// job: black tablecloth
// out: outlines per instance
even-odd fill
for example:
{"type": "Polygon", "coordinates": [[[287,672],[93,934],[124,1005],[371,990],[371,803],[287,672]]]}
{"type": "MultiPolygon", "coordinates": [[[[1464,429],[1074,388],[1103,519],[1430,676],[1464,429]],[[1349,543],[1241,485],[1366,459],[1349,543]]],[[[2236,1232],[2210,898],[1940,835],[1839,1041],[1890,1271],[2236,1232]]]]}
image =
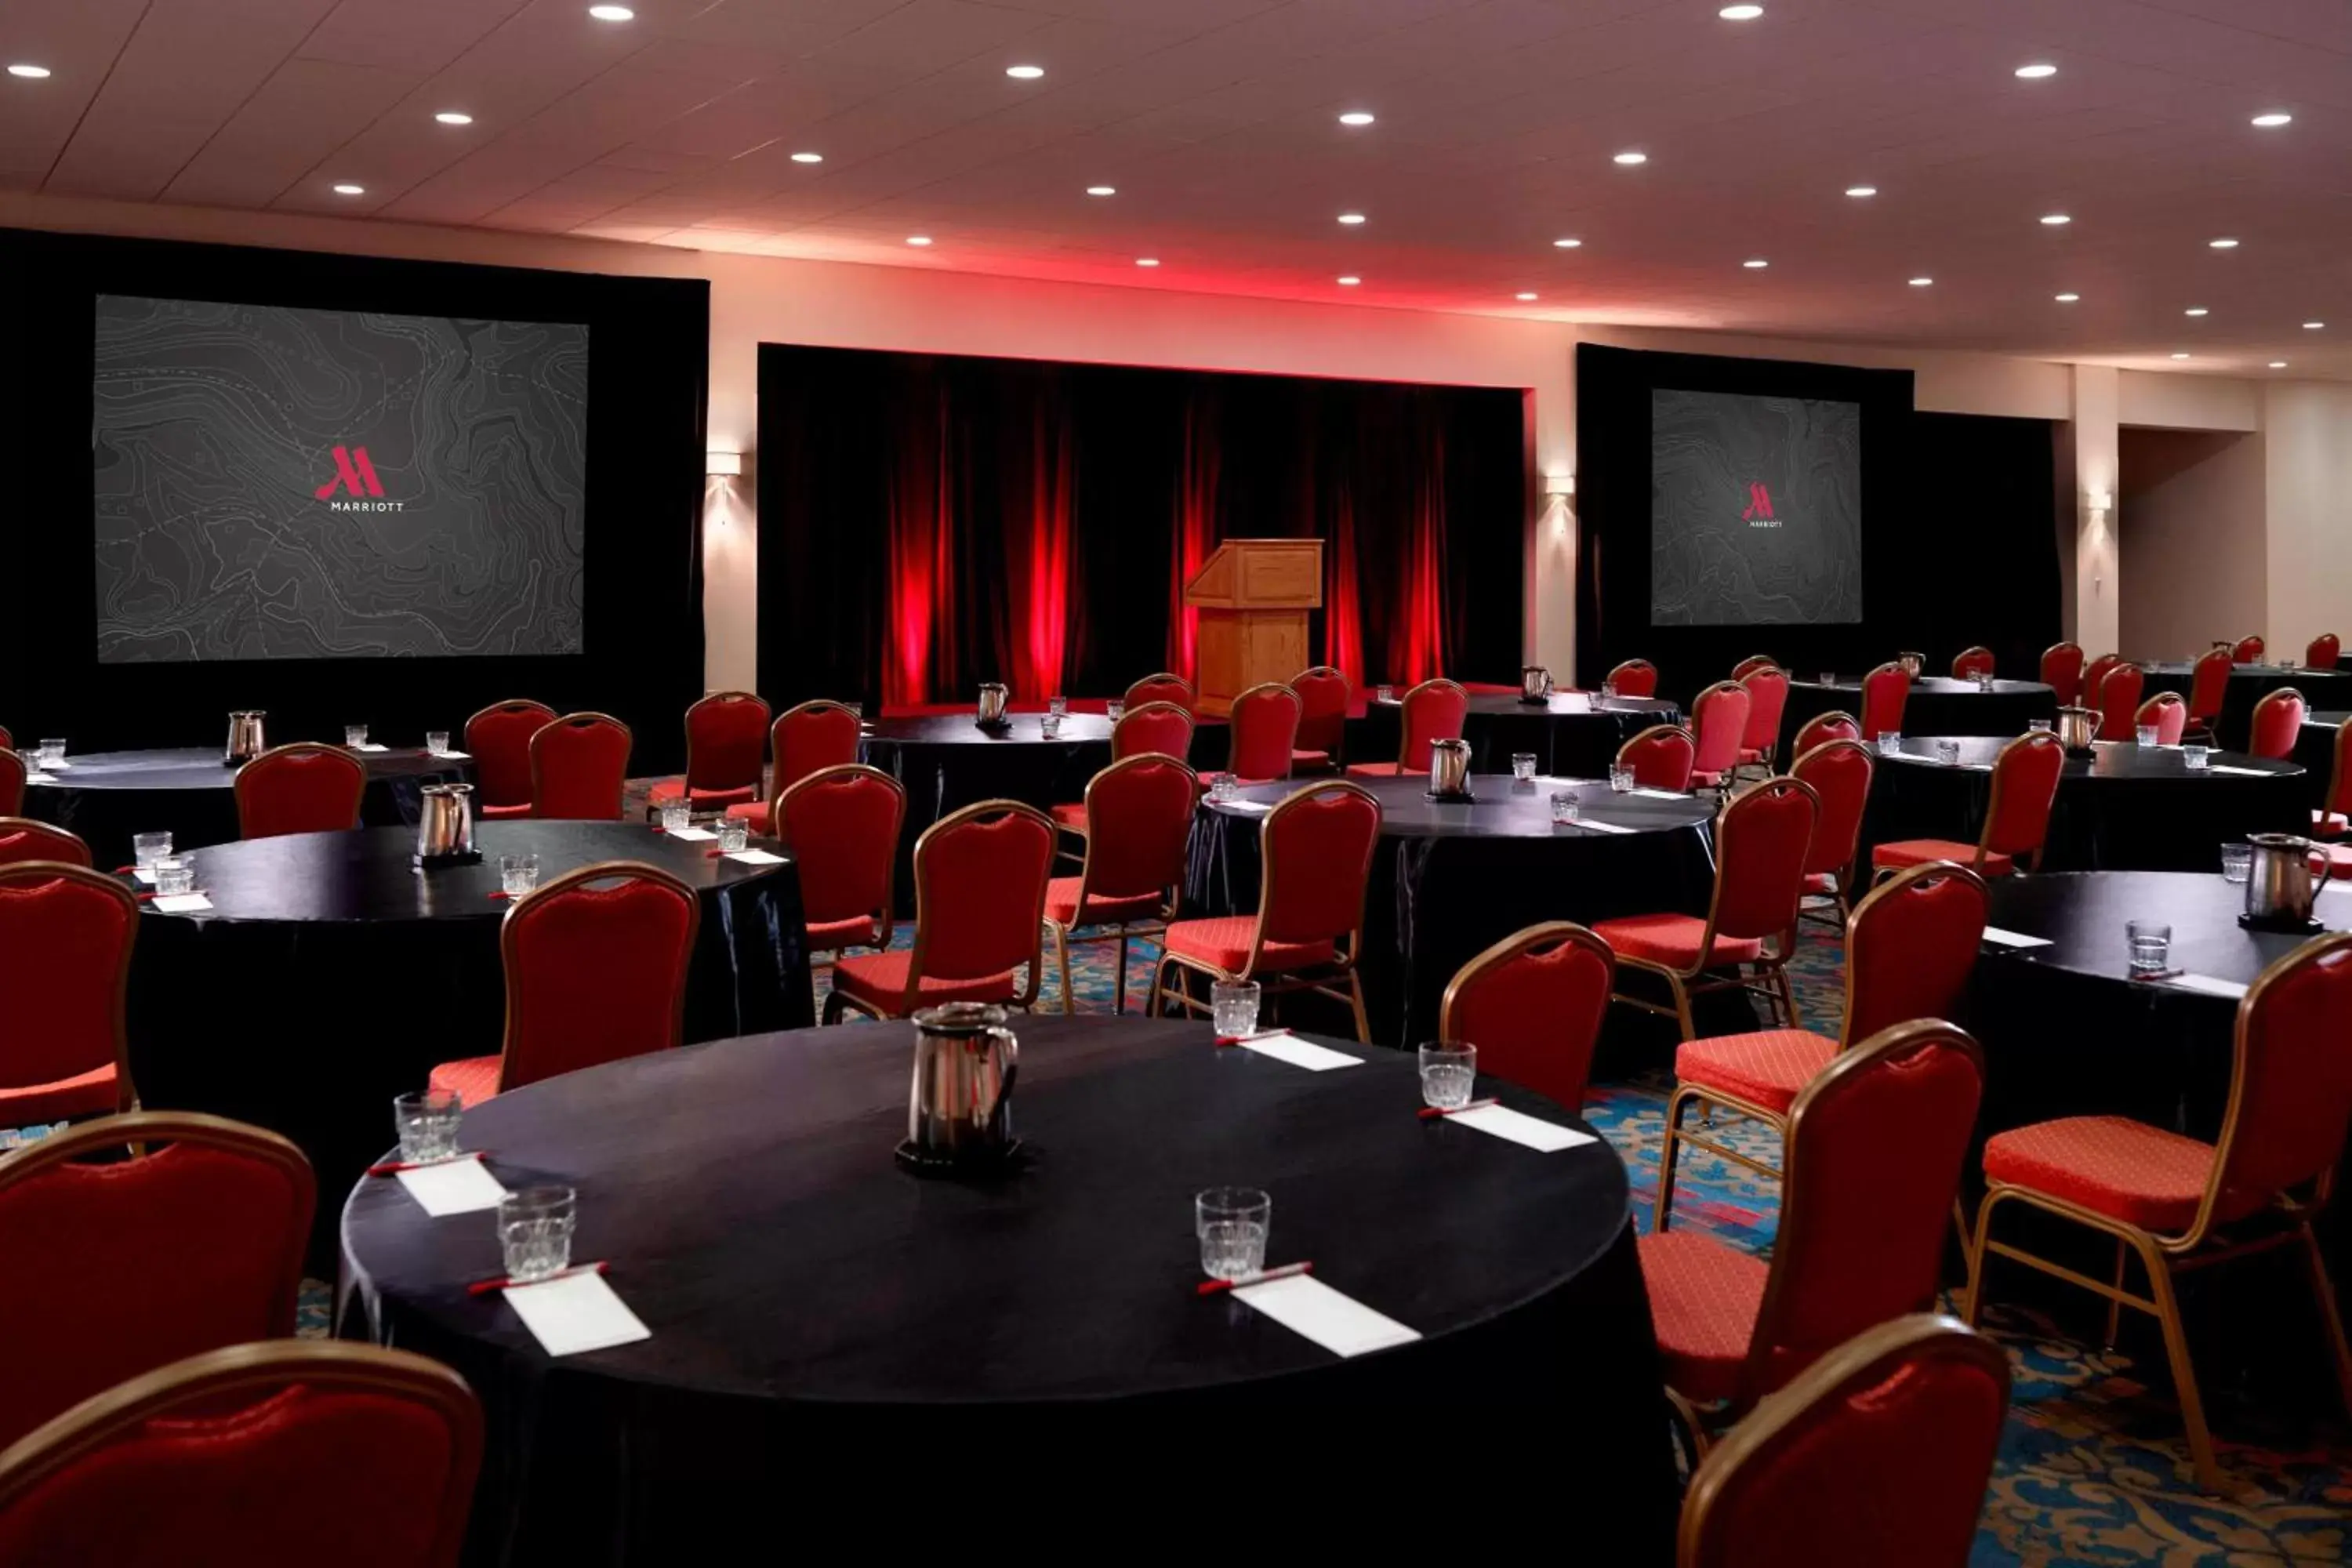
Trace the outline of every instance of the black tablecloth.
{"type": "MultiPolygon", "coordinates": [[[[2259,775],[2189,769],[2178,748],[2142,748],[2127,743],[2099,743],[2092,758],[2070,758],[2063,767],[2042,865],[2051,870],[2206,870],[2218,868],[2218,846],[2255,832],[2298,832],[2307,827],[2305,772],[2295,764],[2217,752],[2209,759],[2217,768],[2255,769],[2259,775]]],[[[1864,826],[1864,864],[1874,844],[1898,839],[1937,837],[1975,843],[1989,803],[1993,759],[2007,742],[1993,737],[1906,737],[1899,757],[1878,757],[1864,826]],[[1959,743],[1959,766],[1946,766],[1935,758],[1937,742],[1948,738],[1959,743]]]]}
{"type": "MultiPolygon", "coordinates": [[[[2290,687],[2301,693],[2311,710],[2341,710],[2352,706],[2352,671],[2263,665],[2234,665],[2224,691],[2223,706],[2218,727],[2218,739],[2226,746],[2242,750],[2249,743],[2252,709],[2268,692],[2290,687]]],[[[2173,690],[2188,700],[2192,691],[2195,667],[2190,662],[2142,663],[2144,674],[2143,699],[2160,690],[2173,690]]]]}
{"type": "MultiPolygon", "coordinates": [[[[1652,725],[1680,723],[1680,711],[1674,702],[1649,699],[1604,699],[1586,693],[1558,693],[1538,706],[1507,695],[1472,695],[1465,712],[1463,737],[1471,743],[1474,771],[1507,773],[1514,753],[1533,753],[1540,772],[1557,776],[1604,779],[1620,746],[1652,725]]],[[[1394,762],[1401,745],[1402,700],[1368,702],[1363,716],[1349,723],[1347,761],[1352,763],[1394,762]]]]}
{"type": "MultiPolygon", "coordinates": [[[[1375,1545],[1398,1521],[1345,1494],[1384,1461],[1418,1464],[1434,1432],[1483,1433],[1471,1495],[1539,1495],[1596,1563],[1664,1563],[1676,1504],[1646,1300],[1634,1258],[1624,1166],[1605,1142],[1543,1155],[1469,1130],[1420,1121],[1414,1062],[1377,1051],[1364,1067],[1318,1074],[1211,1043],[1207,1026],[1122,1018],[1015,1018],[1022,1050],[1013,1119],[1035,1158],[1026,1172],[992,1184],[923,1179],[899,1172],[910,1029],[861,1025],[729,1042],[547,1080],[469,1112],[464,1134],[507,1183],[559,1179],[581,1194],[574,1258],[609,1260],[611,1284],[652,1330],[649,1341],[551,1363],[506,1305],[463,1288],[500,1269],[491,1215],[426,1219],[394,1182],[362,1182],[344,1207],[345,1331],[448,1361],[484,1398],[490,1432],[474,1509],[472,1563],[673,1563],[718,1530],[764,1540],[793,1519],[866,1518],[870,1507],[942,1510],[1019,1535],[1024,1510],[1077,1510],[1117,1531],[1119,1509],[1149,1503],[1158,1530],[1215,1536],[1276,1518],[1307,1526],[1324,1549],[1375,1545]],[[1271,1262],[1313,1259],[1316,1277],[1424,1333],[1423,1341],[1344,1362],[1229,1298],[1200,1298],[1192,1195],[1223,1183],[1265,1186],[1273,1195],[1271,1262]],[[1235,1406],[1349,1406],[1347,1435],[1265,1449],[1235,1406]],[[1517,1406],[1502,1425],[1428,1426],[1427,1405],[1517,1406]],[[1081,1405],[1050,1427],[1020,1413],[1081,1405]]],[[[1556,1121],[1574,1120],[1534,1094],[1485,1083],[1510,1105],[1556,1121]]],[[[946,1527],[925,1511],[903,1521],[927,1532],[946,1527]]]]}
{"type": "MultiPolygon", "coordinates": [[[[1462,964],[1500,939],[1544,920],[1593,921],[1625,915],[1670,911],[1705,913],[1714,876],[1710,805],[1692,798],[1612,794],[1606,784],[1543,778],[1527,784],[1480,773],[1472,782],[1479,801],[1468,805],[1429,802],[1425,779],[1360,780],[1381,800],[1384,822],[1367,893],[1361,966],[1373,1040],[1402,1047],[1433,1036],[1444,987],[1462,964]],[[1587,817],[1639,831],[1621,834],[1550,824],[1549,796],[1558,789],[1573,789],[1587,817]]],[[[1259,903],[1261,813],[1204,803],[1196,816],[1189,857],[1187,905],[1202,916],[1254,915],[1259,903]]],[[[1243,790],[1241,799],[1262,803],[1280,799],[1286,785],[1243,790]]]]}
{"type": "Polygon", "coordinates": [[[322,1195],[319,1233],[331,1257],[332,1200],[385,1146],[394,1095],[422,1087],[437,1063],[499,1052],[505,1017],[499,924],[509,905],[496,899],[499,854],[537,852],[543,881],[599,860],[638,859],[674,872],[700,891],[701,922],[689,975],[684,1037],[690,1041],[814,1023],[804,926],[793,864],[761,868],[706,858],[711,844],[673,841],[645,826],[615,823],[523,820],[482,824],[477,831],[484,864],[421,874],[411,869],[412,833],[397,828],[279,837],[217,846],[196,853],[197,883],[215,905],[210,916],[143,915],[129,984],[132,1076],[145,1108],[207,1110],[271,1128],[292,1138],[313,1162],[322,1195]]]}
{"type": "MultiPolygon", "coordinates": [[[[2057,704],[2054,689],[2038,681],[1996,679],[1990,691],[1980,690],[1975,683],[1945,677],[1915,678],[1905,706],[1903,728],[1906,734],[2012,737],[2025,732],[2035,719],[2054,719],[2057,704]]],[[[1863,714],[1863,689],[1859,678],[1840,678],[1829,683],[1813,679],[1792,679],[1783,715],[1780,747],[1786,759],[1800,728],[1822,713],[1840,710],[1860,720],[1863,714]]]]}
{"type": "Polygon", "coordinates": [[[2315,810],[2324,803],[2333,777],[2336,750],[2341,727],[2352,715],[2344,711],[2321,711],[2308,713],[2298,735],[2292,760],[2306,769],[2306,794],[2309,805],[2315,810]]]}
{"type": "MultiPolygon", "coordinates": [[[[131,837],[142,832],[170,831],[178,849],[234,842],[241,831],[232,787],[236,769],[225,765],[218,749],[189,748],[71,755],[54,785],[31,785],[26,792],[26,814],[74,832],[89,844],[94,862],[103,869],[132,860],[131,837]]],[[[416,823],[420,790],[425,784],[471,780],[473,763],[405,749],[362,754],[370,776],[362,802],[362,822],[371,826],[416,823]]]]}

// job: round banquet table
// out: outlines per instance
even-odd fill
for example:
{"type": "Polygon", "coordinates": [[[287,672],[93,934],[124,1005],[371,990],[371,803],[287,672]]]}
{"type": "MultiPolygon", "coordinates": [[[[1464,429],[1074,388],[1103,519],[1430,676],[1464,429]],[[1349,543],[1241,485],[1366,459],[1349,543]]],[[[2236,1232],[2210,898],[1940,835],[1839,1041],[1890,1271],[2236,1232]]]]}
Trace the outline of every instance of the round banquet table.
{"type": "MultiPolygon", "coordinates": [[[[1907,734],[2011,737],[2026,732],[2033,720],[2053,720],[2058,707],[2054,688],[2038,681],[1997,679],[1989,692],[1970,681],[1925,676],[1914,679],[1905,706],[1903,730],[1907,734]]],[[[1792,679],[1783,717],[1780,749],[1785,762],[1799,729],[1822,713],[1840,710],[1860,720],[1864,690],[1859,678],[1841,678],[1831,680],[1792,679]]]]}
{"type": "MultiPolygon", "coordinates": [[[[708,858],[711,844],[672,840],[647,827],[622,823],[520,820],[478,825],[483,864],[421,873],[411,868],[414,831],[396,827],[270,837],[205,847],[195,852],[196,881],[215,906],[205,915],[143,914],[129,987],[130,1050],[134,1082],[145,1109],[202,1110],[271,1128],[293,1139],[312,1161],[322,1194],[343,1191],[386,1143],[392,1096],[424,1087],[434,1065],[499,1051],[505,1013],[497,858],[503,853],[538,853],[542,882],[598,861],[641,860],[675,873],[698,891],[701,916],[688,978],[684,1038],[694,1041],[814,1022],[798,880],[792,862],[759,867],[708,858]]],[[[332,1256],[332,1202],[321,1202],[317,1237],[332,1256]]]]}
{"type": "MultiPolygon", "coordinates": [[[[2224,690],[2223,705],[2217,727],[2218,739],[2226,746],[2242,749],[2249,742],[2252,708],[2269,692],[2292,687],[2305,698],[2308,709],[2338,710],[2352,707],[2352,671],[2276,665],[2234,665],[2224,690]]],[[[2185,700],[2191,694],[2195,667],[2189,662],[2141,663],[2144,674],[2143,699],[2162,690],[2177,691],[2185,700]]]]}
{"type": "MultiPolygon", "coordinates": [[[[1473,774],[1474,805],[1438,803],[1426,798],[1426,778],[1356,779],[1381,802],[1384,819],[1367,891],[1360,964],[1373,1040],[1403,1047],[1434,1037],[1444,987],[1462,964],[1511,933],[1547,920],[1594,921],[1646,912],[1705,913],[1713,885],[1712,806],[1689,795],[1614,795],[1606,784],[1544,776],[1523,784],[1507,775],[1473,774]],[[1583,817],[1604,827],[1552,825],[1549,795],[1563,788],[1578,795],[1583,817]]],[[[1255,914],[1259,900],[1262,808],[1300,786],[1290,784],[1244,788],[1236,804],[1202,803],[1196,815],[1188,859],[1187,912],[1213,917],[1255,914]]]]}
{"type": "MultiPolygon", "coordinates": [[[[68,755],[68,764],[52,784],[27,785],[26,814],[75,832],[89,845],[95,864],[104,868],[131,861],[133,834],[169,830],[178,849],[236,841],[240,831],[232,783],[238,770],[224,764],[220,749],[200,747],[68,755]]],[[[362,823],[371,826],[416,823],[420,791],[427,784],[471,780],[471,760],[436,756],[419,748],[361,753],[370,776],[361,809],[362,823]]]]}
{"type": "MultiPolygon", "coordinates": [[[[1680,723],[1682,715],[1675,703],[1662,700],[1610,698],[1581,692],[1558,692],[1540,704],[1524,702],[1513,694],[1474,694],[1468,700],[1462,736],[1471,743],[1473,771],[1508,773],[1514,753],[1533,753],[1539,772],[1565,777],[1604,778],[1622,744],[1653,725],[1680,723]]],[[[1401,744],[1402,700],[1368,701],[1362,717],[1348,725],[1347,763],[1394,762],[1401,744]]]]}
{"type": "MultiPolygon", "coordinates": [[[[497,1098],[467,1116],[463,1134],[507,1184],[558,1180],[580,1193],[574,1258],[608,1261],[610,1284],[652,1331],[649,1340],[551,1362],[506,1305],[464,1288],[501,1269],[491,1215],[428,1219],[393,1181],[362,1181],[342,1210],[343,1331],[446,1361],[483,1396],[489,1426],[469,1562],[669,1563],[684,1540],[772,1535],[779,1510],[864,1518],[866,1505],[967,1508],[1010,1521],[1063,1500],[1150,1502],[1163,1520],[1213,1507],[1220,1533],[1267,1507],[1350,1545],[1395,1528],[1386,1510],[1346,1508],[1307,1479],[1362,1480],[1367,1460],[1427,1447],[1426,1405],[1513,1405],[1540,1428],[1496,1427],[1478,1463],[1480,1489],[1535,1480],[1577,1531],[1627,1537],[1608,1562],[1665,1561],[1676,1491],[1622,1161],[1605,1142],[1544,1155],[1468,1129],[1423,1121],[1414,1062],[1379,1052],[1360,1068],[1315,1073],[1213,1043],[1207,1026],[1128,1018],[1016,1017],[1021,1053],[1013,1119],[1034,1158],[1018,1174],[971,1182],[916,1177],[893,1163],[905,1122],[910,1026],[855,1026],[727,1041],[565,1075],[497,1098]],[[1215,1184],[1257,1184],[1273,1194],[1271,1263],[1312,1258],[1316,1278],[1421,1331],[1421,1341],[1344,1361],[1227,1296],[1201,1298],[1193,1193],[1215,1184]],[[1245,1421],[1219,1426],[1202,1415],[1271,1405],[1350,1407],[1344,1447],[1259,1454],[1245,1421]],[[1046,1436],[1041,1474],[992,1447],[966,1457],[933,1447],[940,1436],[999,1441],[1046,1436]],[[1034,1411],[1082,1405],[1085,1435],[1059,1453],[1034,1411]],[[1242,1471],[1234,1496],[1203,1497],[1225,1465],[1242,1471]],[[955,1492],[943,1500],[919,1474],[936,1464],[955,1492]]],[[[1480,1089],[1548,1121],[1584,1125],[1538,1095],[1494,1083],[1480,1089]]]]}
{"type": "MultiPolygon", "coordinates": [[[[2304,769],[2294,763],[2214,752],[2208,771],[2189,770],[2179,748],[2142,748],[2129,742],[2099,742],[2090,758],[2070,757],[2063,766],[2041,865],[2050,870],[2206,870],[2218,868],[2218,846],[2256,832],[2303,832],[2308,827],[2304,769]]],[[[1986,737],[1905,736],[1896,756],[1877,755],[1863,833],[1862,863],[1867,867],[1871,846],[1892,840],[1935,837],[1974,844],[1981,830],[1990,798],[1992,762],[2007,741],[1986,737]],[[1957,740],[1960,751],[1958,766],[1946,765],[1935,755],[1937,741],[1957,740]]]]}

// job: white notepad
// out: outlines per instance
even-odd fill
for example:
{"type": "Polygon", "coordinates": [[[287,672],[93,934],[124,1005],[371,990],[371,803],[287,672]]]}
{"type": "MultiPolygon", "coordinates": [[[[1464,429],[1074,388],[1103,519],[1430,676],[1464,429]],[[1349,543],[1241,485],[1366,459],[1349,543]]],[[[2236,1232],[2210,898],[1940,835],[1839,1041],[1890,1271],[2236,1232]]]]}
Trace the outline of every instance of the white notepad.
{"type": "Polygon", "coordinates": [[[2192,973],[2184,973],[2168,978],[2167,983],[2174,987],[2231,999],[2242,999],[2249,988],[2245,984],[2192,973]]]}
{"type": "Polygon", "coordinates": [[[1270,813],[1273,808],[1273,803],[1239,799],[1214,803],[1224,808],[1246,813],[1258,814],[1270,813]]]}
{"type": "Polygon", "coordinates": [[[2245,776],[2271,776],[2270,771],[2243,767],[2214,763],[2209,763],[2206,771],[2212,773],[2232,774],[2245,776]]]}
{"type": "Polygon", "coordinates": [[[716,835],[711,829],[688,826],[673,829],[666,829],[667,836],[678,840],[707,840],[715,838],[716,835]]]}
{"type": "Polygon", "coordinates": [[[1444,1119],[1451,1123],[1470,1127],[1540,1152],[1554,1152],[1596,1142],[1593,1136],[1496,1104],[1456,1112],[1444,1119]]]}
{"type": "Polygon", "coordinates": [[[152,907],[160,912],[178,914],[207,911],[214,909],[207,895],[201,891],[179,895],[157,896],[152,901],[152,907]]]}
{"type": "Polygon", "coordinates": [[[388,751],[389,747],[383,743],[369,742],[362,742],[348,749],[362,752],[383,752],[388,751]]]}
{"type": "Polygon", "coordinates": [[[1420,1340],[1421,1333],[1371,1309],[1306,1273],[1234,1289],[1233,1295],[1256,1310],[1344,1358],[1420,1340]]]}
{"type": "Polygon", "coordinates": [[[783,862],[783,857],[758,847],[748,847],[742,850],[730,853],[724,858],[740,864],[761,866],[780,864],[783,862]]]}
{"type": "Polygon", "coordinates": [[[481,1162],[478,1154],[470,1154],[415,1169],[394,1173],[399,1182],[429,1216],[436,1217],[493,1209],[507,1194],[507,1190],[481,1162]]]}
{"type": "Polygon", "coordinates": [[[1603,822],[1581,817],[1576,825],[1591,831],[1608,834],[1624,834],[1635,832],[1635,828],[1626,826],[1603,822]]]}
{"type": "Polygon", "coordinates": [[[1361,1059],[1297,1037],[1285,1031],[1234,1041],[1239,1047],[1314,1071],[1322,1071],[1361,1065],[1361,1059]]]}
{"type": "Polygon", "coordinates": [[[54,785],[61,782],[47,772],[32,772],[27,773],[25,781],[27,785],[41,784],[54,785]]]}
{"type": "Polygon", "coordinates": [[[1982,942],[2000,946],[2012,948],[2029,948],[2052,945],[2051,940],[1988,926],[1983,930],[1982,942]]]}
{"type": "Polygon", "coordinates": [[[611,1288],[600,1272],[587,1270],[529,1286],[509,1287],[500,1292],[550,1356],[568,1355],[648,1339],[651,1331],[611,1288]]]}
{"type": "Polygon", "coordinates": [[[428,755],[440,760],[470,760],[470,754],[460,751],[446,751],[444,752],[427,752],[428,755]]]}
{"type": "Polygon", "coordinates": [[[156,875],[152,868],[142,867],[134,868],[131,874],[137,881],[145,886],[152,887],[156,880],[156,875]]]}
{"type": "Polygon", "coordinates": [[[1627,793],[1646,797],[1679,801],[1688,801],[1695,798],[1689,795],[1647,787],[1637,787],[1627,793]]]}

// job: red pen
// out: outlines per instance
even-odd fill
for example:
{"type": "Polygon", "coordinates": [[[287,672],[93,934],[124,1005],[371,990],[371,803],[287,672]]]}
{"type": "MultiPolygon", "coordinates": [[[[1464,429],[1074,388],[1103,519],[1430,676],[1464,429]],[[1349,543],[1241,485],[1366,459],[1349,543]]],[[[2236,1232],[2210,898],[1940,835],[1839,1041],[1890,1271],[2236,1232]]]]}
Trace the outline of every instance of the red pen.
{"type": "Polygon", "coordinates": [[[1418,1115],[1422,1120],[1434,1120],[1466,1111],[1497,1105],[1500,1101],[1495,1098],[1486,1098],[1473,1100],[1456,1108],[1441,1108],[1425,1106],[1419,1110],[1418,1115]]]}
{"type": "Polygon", "coordinates": [[[1218,1036],[1213,1043],[1220,1047],[1234,1046],[1280,1037],[1289,1033],[1286,1029],[1278,1028],[1257,1031],[1244,1036],[1218,1036]]]}
{"type": "Polygon", "coordinates": [[[491,890],[486,896],[491,900],[502,900],[508,899],[511,896],[503,890],[491,890]]]}
{"type": "Polygon", "coordinates": [[[437,1165],[454,1163],[460,1160],[483,1160],[488,1155],[489,1151],[473,1151],[441,1161],[421,1162],[385,1162],[369,1167],[366,1173],[371,1176],[390,1176],[403,1172],[431,1168],[437,1165]]]}
{"type": "Polygon", "coordinates": [[[473,1282],[467,1287],[469,1296],[479,1297],[508,1289],[527,1285],[536,1285],[591,1272],[600,1274],[606,1270],[607,1265],[604,1260],[597,1260],[559,1270],[540,1279],[519,1282],[507,1276],[473,1282]]]}
{"type": "Polygon", "coordinates": [[[1196,1294],[1202,1297],[1276,1279],[1310,1273],[1314,1264],[1309,1260],[1265,1270],[1247,1278],[1234,1280],[1213,1279],[1203,1282],[1196,1287],[1196,1294]]]}

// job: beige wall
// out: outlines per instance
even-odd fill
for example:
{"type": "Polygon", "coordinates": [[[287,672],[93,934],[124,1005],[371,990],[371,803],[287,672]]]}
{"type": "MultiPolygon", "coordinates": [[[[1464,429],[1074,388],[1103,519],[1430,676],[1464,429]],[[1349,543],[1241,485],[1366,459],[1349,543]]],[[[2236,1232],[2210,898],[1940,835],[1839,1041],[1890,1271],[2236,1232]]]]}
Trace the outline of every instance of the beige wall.
{"type": "Polygon", "coordinates": [[[2262,433],[2131,428],[2121,431],[2118,493],[2121,583],[2119,652],[2137,659],[2192,659],[2217,639],[2234,639],[2266,625],[2266,554],[2261,546],[2265,486],[2265,442],[2262,433]]]}
{"type": "Polygon", "coordinates": [[[2293,382],[2265,387],[2264,423],[2267,612],[2265,633],[2278,651],[2299,653],[2310,638],[2328,630],[2352,640],[2352,385],[2293,382]]]}

